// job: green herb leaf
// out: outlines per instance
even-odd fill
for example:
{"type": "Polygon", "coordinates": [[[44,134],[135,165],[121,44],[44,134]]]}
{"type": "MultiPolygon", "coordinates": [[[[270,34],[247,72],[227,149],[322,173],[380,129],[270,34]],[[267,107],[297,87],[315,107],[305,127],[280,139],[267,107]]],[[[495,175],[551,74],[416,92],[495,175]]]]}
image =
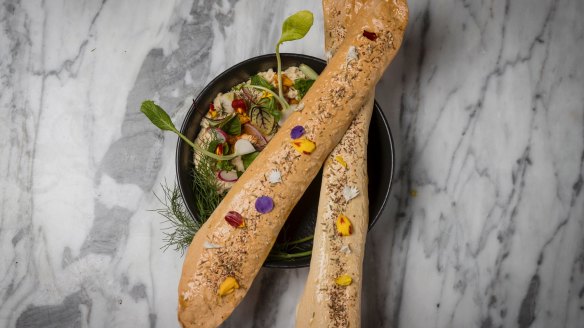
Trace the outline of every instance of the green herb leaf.
{"type": "Polygon", "coordinates": [[[241,134],[241,123],[239,119],[237,114],[233,114],[232,116],[219,124],[218,127],[228,134],[234,136],[241,134]]]}
{"type": "Polygon", "coordinates": [[[261,86],[270,90],[274,91],[275,89],[273,85],[261,76],[256,74],[257,75],[255,75],[251,77],[251,85],[261,86]]]}
{"type": "Polygon", "coordinates": [[[307,34],[311,27],[313,23],[313,15],[310,11],[304,10],[296,13],[288,17],[284,22],[282,26],[282,34],[279,41],[278,40],[278,45],[284,42],[296,40],[303,38],[307,34]]]}
{"type": "Polygon", "coordinates": [[[231,171],[235,169],[235,166],[229,161],[219,161],[217,164],[217,168],[218,170],[227,171],[231,171]]]}
{"type": "Polygon", "coordinates": [[[315,81],[316,80],[302,79],[298,79],[294,81],[294,87],[298,92],[300,97],[303,98],[315,81]]]}
{"type": "Polygon", "coordinates": [[[142,103],[140,111],[145,114],[152,123],[160,129],[163,130],[177,132],[177,130],[172,121],[169,115],[160,107],[150,100],[147,100],[142,103]]]}
{"type": "Polygon", "coordinates": [[[255,126],[262,134],[267,135],[271,134],[277,122],[274,116],[269,113],[264,107],[253,107],[250,111],[250,116],[251,124],[255,126]]]}
{"type": "Polygon", "coordinates": [[[214,153],[218,145],[222,143],[220,140],[215,139],[210,141],[207,147],[207,151],[214,153]]]}
{"type": "Polygon", "coordinates": [[[245,169],[247,170],[247,169],[259,154],[259,152],[255,152],[241,156],[242,161],[245,169]]]}

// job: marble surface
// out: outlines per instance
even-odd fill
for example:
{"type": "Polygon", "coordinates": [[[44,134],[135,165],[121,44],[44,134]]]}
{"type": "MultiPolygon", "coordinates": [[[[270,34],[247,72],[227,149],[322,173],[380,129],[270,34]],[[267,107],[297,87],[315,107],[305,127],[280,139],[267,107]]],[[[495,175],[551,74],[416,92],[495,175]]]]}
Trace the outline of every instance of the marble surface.
{"type": "MultiPolygon", "coordinates": [[[[397,148],[396,178],[388,207],[367,240],[362,327],[584,327],[584,65],[584,2],[579,0],[453,1],[410,1],[410,24],[403,48],[377,88],[377,97],[390,122],[397,148]]],[[[248,57],[271,52],[283,18],[299,9],[310,9],[316,14],[316,23],[306,40],[283,45],[283,50],[324,57],[322,15],[319,1],[200,0],[196,1],[1,1],[0,10],[0,327],[176,327],[176,288],[182,262],[179,252],[162,251],[162,218],[148,210],[159,207],[152,192],[160,192],[160,182],[174,180],[175,135],[158,133],[138,110],[142,99],[153,98],[171,112],[175,122],[181,122],[191,100],[218,72],[248,57]]],[[[308,271],[262,269],[248,296],[223,327],[292,327],[295,307],[308,271]]]]}

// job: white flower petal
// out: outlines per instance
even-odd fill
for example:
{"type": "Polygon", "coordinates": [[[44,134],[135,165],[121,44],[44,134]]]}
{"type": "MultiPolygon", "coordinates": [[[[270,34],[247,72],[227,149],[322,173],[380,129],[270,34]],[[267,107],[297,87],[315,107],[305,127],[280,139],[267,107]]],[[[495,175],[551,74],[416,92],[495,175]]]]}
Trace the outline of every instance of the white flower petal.
{"type": "Polygon", "coordinates": [[[351,253],[351,249],[350,249],[349,245],[344,245],[340,248],[340,252],[347,254],[350,254],[351,253]]]}
{"type": "Polygon", "coordinates": [[[356,187],[352,186],[345,186],[343,190],[343,195],[346,201],[349,201],[359,195],[359,191],[356,187]]]}
{"type": "Polygon", "coordinates": [[[271,171],[268,174],[267,178],[269,182],[273,184],[280,183],[281,181],[281,174],[279,170],[275,169],[271,171]]]}

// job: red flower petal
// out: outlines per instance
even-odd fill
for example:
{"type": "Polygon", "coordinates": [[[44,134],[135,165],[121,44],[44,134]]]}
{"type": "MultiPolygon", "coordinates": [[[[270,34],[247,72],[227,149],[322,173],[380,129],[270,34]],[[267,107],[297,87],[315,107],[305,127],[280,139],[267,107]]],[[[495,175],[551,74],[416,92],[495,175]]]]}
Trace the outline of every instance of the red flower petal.
{"type": "Polygon", "coordinates": [[[377,37],[376,33],[372,32],[371,32],[364,30],[363,32],[363,36],[367,38],[372,41],[374,41],[378,38],[377,37]]]}

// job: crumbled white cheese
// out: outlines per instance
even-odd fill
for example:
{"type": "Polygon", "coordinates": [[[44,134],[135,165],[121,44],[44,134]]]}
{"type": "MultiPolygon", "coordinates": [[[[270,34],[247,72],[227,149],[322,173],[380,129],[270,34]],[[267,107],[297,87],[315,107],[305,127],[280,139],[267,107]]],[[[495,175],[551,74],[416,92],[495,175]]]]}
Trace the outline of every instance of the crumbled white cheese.
{"type": "Polygon", "coordinates": [[[222,248],[222,246],[208,242],[209,241],[205,241],[203,245],[204,248],[207,249],[213,249],[222,248]]]}
{"type": "Polygon", "coordinates": [[[340,249],[341,252],[346,254],[350,254],[351,253],[351,249],[350,249],[349,245],[343,245],[340,249]]]}
{"type": "Polygon", "coordinates": [[[298,91],[295,89],[294,88],[290,88],[286,95],[287,97],[291,99],[295,99],[298,95],[298,91]]]}
{"type": "Polygon", "coordinates": [[[349,201],[359,195],[359,191],[356,187],[352,186],[345,186],[343,190],[343,195],[346,201],[349,201]]]}
{"type": "Polygon", "coordinates": [[[351,61],[352,60],[358,60],[358,53],[355,46],[351,46],[348,51],[346,58],[346,61],[347,63],[351,61]]]}
{"type": "Polygon", "coordinates": [[[306,78],[305,74],[298,68],[300,67],[292,66],[288,68],[283,72],[290,80],[294,81],[297,79],[302,79],[306,78]]]}
{"type": "Polygon", "coordinates": [[[269,182],[273,184],[280,183],[281,181],[281,174],[279,170],[275,169],[269,172],[267,178],[269,182]]]}
{"type": "Polygon", "coordinates": [[[275,72],[270,68],[268,71],[264,72],[259,72],[258,75],[259,75],[269,82],[273,81],[275,74],[275,72]]]}
{"type": "Polygon", "coordinates": [[[303,110],[305,105],[304,105],[303,101],[302,103],[301,101],[295,109],[295,111],[299,111],[303,110]]]}

